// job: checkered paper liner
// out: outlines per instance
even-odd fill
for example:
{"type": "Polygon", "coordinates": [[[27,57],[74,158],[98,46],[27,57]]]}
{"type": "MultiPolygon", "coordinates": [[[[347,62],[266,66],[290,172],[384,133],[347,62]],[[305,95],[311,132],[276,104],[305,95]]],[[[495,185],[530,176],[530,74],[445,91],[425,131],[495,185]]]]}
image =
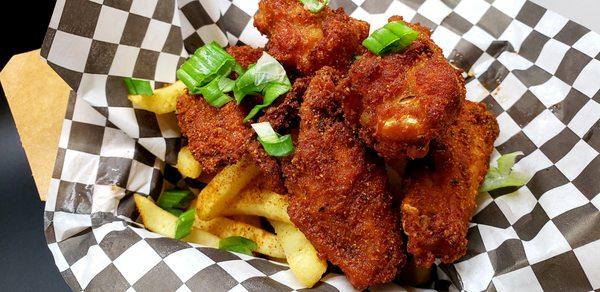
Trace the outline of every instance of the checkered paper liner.
{"type": "MultiPolygon", "coordinates": [[[[175,80],[175,69],[196,48],[214,39],[221,44],[246,44],[261,46],[267,42],[252,25],[252,16],[257,9],[257,0],[93,0],[58,0],[42,49],[42,55],[60,76],[74,89],[64,122],[45,212],[45,234],[59,270],[72,290],[249,291],[288,291],[302,288],[286,266],[266,260],[193,245],[162,237],[148,231],[130,219],[136,213],[131,194],[138,192],[156,197],[168,182],[177,183],[181,178],[172,167],[180,142],[175,115],[158,115],[135,108],[127,99],[122,77],[130,76],[151,80],[156,87],[175,80]]],[[[512,193],[491,192],[479,194],[477,211],[470,224],[468,254],[453,265],[437,265],[429,289],[474,291],[551,290],[586,291],[600,289],[600,64],[600,35],[551,11],[525,0],[332,0],[331,7],[342,7],[352,16],[370,22],[372,29],[382,26],[390,15],[402,15],[406,19],[426,25],[433,30],[432,37],[454,64],[468,72],[467,95],[469,100],[485,102],[498,119],[502,133],[495,143],[494,157],[514,151],[525,152],[514,168],[533,176],[527,185],[512,193]]],[[[342,274],[329,273],[314,289],[324,291],[344,291],[353,289],[342,274]]],[[[369,290],[404,289],[394,283],[369,290]]]]}

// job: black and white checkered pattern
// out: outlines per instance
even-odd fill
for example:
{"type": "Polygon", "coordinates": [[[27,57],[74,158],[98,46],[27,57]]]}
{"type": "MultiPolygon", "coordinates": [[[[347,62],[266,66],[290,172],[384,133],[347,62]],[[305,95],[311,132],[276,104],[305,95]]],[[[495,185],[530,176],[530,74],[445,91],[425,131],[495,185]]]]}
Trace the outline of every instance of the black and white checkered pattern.
{"type": "MultiPolygon", "coordinates": [[[[244,43],[262,47],[267,41],[252,27],[252,16],[257,9],[257,0],[154,0],[112,1],[58,0],[42,50],[42,55],[77,93],[72,94],[59,145],[56,164],[46,205],[45,228],[48,243],[59,269],[73,290],[153,290],[176,291],[199,290],[259,291],[268,290],[287,291],[301,288],[287,267],[261,259],[195,246],[158,236],[145,230],[130,220],[136,211],[130,194],[138,192],[155,196],[163,189],[163,176],[175,182],[180,179],[168,164],[174,162],[179,144],[179,132],[173,115],[159,116],[131,107],[121,80],[125,76],[149,79],[158,85],[174,81],[175,69],[189,53],[205,43],[216,39],[221,45],[244,43]]],[[[344,8],[351,16],[369,21],[374,29],[384,24],[390,15],[402,15],[405,19],[424,24],[433,30],[432,37],[442,48],[446,57],[467,73],[467,94],[469,100],[485,102],[498,119],[502,133],[495,144],[494,157],[514,151],[524,151],[515,168],[533,176],[527,185],[512,193],[490,192],[478,196],[478,208],[469,229],[469,248],[466,256],[453,265],[438,265],[431,288],[474,291],[553,290],[584,291],[600,289],[600,181],[600,35],[526,0],[331,0],[331,6],[344,8]]],[[[352,288],[342,275],[328,274],[316,288],[325,291],[348,290],[352,288]]],[[[401,288],[392,283],[372,290],[401,288]]]]}

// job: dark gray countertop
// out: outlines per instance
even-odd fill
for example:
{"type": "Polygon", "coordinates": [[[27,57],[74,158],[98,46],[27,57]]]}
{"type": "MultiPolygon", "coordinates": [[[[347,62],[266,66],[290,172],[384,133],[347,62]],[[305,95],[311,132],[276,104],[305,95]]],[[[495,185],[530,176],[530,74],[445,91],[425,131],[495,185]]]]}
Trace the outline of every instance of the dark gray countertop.
{"type": "MultiPolygon", "coordinates": [[[[43,234],[43,204],[40,200],[32,177],[30,169],[2,89],[0,88],[0,165],[0,291],[69,291],[55,265],[43,234]]],[[[13,54],[29,51],[40,47],[55,1],[35,1],[35,8],[31,7],[32,1],[7,1],[9,7],[3,6],[0,12],[0,39],[0,67],[1,69],[13,54]],[[10,18],[22,20],[17,23],[11,23],[10,18]],[[13,29],[19,24],[19,29],[13,29]]]]}

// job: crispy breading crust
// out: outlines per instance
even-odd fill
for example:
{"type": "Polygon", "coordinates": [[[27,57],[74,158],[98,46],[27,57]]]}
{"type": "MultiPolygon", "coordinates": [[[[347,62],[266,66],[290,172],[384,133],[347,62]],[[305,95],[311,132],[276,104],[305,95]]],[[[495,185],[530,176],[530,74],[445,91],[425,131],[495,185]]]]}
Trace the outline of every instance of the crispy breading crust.
{"type": "Polygon", "coordinates": [[[329,66],[341,69],[347,69],[354,57],[361,48],[361,42],[368,36],[369,28],[368,23],[349,17],[342,8],[333,11],[327,7],[317,13],[312,13],[304,9],[303,5],[297,0],[260,0],[259,9],[254,17],[254,24],[258,30],[269,38],[267,49],[270,54],[285,65],[292,68],[303,75],[310,75],[323,66],[329,66]]]}
{"type": "Polygon", "coordinates": [[[440,257],[443,263],[452,263],[464,255],[467,249],[467,236],[468,224],[476,205],[475,199],[479,188],[489,168],[489,158],[493,149],[493,143],[499,133],[498,125],[494,116],[486,110],[485,105],[466,101],[455,123],[432,142],[430,154],[424,159],[413,162],[405,181],[405,197],[402,204],[402,220],[404,232],[408,235],[408,251],[413,254],[418,266],[427,267],[432,265],[436,257],[440,257]]]}
{"type": "Polygon", "coordinates": [[[275,131],[287,133],[290,130],[298,127],[300,121],[299,114],[300,105],[302,102],[302,98],[307,88],[310,80],[307,76],[302,78],[297,78],[294,82],[290,91],[283,96],[279,98],[269,107],[265,109],[264,114],[259,120],[259,122],[269,122],[275,131]]]}
{"type": "Polygon", "coordinates": [[[248,124],[243,123],[243,119],[246,115],[240,107],[231,102],[220,108],[216,108],[207,104],[200,95],[190,95],[186,93],[179,97],[177,105],[177,120],[183,136],[188,138],[188,146],[194,157],[202,166],[204,175],[210,175],[216,173],[226,166],[235,163],[245,155],[249,155],[260,167],[264,174],[270,178],[269,183],[266,188],[279,193],[285,192],[281,175],[281,169],[276,159],[268,155],[257,141],[255,134],[248,124]]]}
{"type": "Polygon", "coordinates": [[[226,51],[235,58],[237,62],[245,68],[252,64],[255,64],[261,56],[263,52],[263,48],[253,48],[244,44],[243,46],[231,46],[227,47],[226,51]]]}
{"type": "Polygon", "coordinates": [[[405,262],[406,258],[402,251],[402,240],[397,217],[392,205],[392,197],[388,189],[386,173],[382,162],[367,154],[365,149],[352,130],[343,120],[343,114],[340,109],[341,95],[346,91],[339,73],[332,68],[324,67],[313,78],[304,96],[300,111],[301,122],[296,151],[291,161],[284,169],[286,176],[286,185],[291,194],[288,212],[292,221],[307,237],[321,255],[342,269],[351,283],[358,289],[363,289],[371,285],[390,282],[405,262]]]}
{"type": "Polygon", "coordinates": [[[185,94],[180,96],[177,105],[177,115],[179,126],[183,135],[188,138],[189,147],[194,157],[200,162],[205,173],[213,173],[230,164],[232,164],[239,160],[246,152],[244,145],[253,138],[253,131],[242,122],[246,114],[234,103],[229,103],[220,108],[215,108],[207,104],[201,96],[185,94]]]}
{"type": "MultiPolygon", "coordinates": [[[[419,33],[419,38],[401,52],[378,56],[368,52],[352,65],[349,72],[352,93],[343,104],[350,123],[361,126],[361,136],[365,143],[376,150],[384,158],[400,158],[405,157],[418,158],[427,155],[429,141],[439,135],[440,131],[454,120],[465,94],[464,80],[459,71],[453,68],[444,57],[441,50],[430,38],[430,31],[421,25],[405,23],[419,33]]],[[[389,21],[402,21],[402,17],[392,17],[389,21]]]]}

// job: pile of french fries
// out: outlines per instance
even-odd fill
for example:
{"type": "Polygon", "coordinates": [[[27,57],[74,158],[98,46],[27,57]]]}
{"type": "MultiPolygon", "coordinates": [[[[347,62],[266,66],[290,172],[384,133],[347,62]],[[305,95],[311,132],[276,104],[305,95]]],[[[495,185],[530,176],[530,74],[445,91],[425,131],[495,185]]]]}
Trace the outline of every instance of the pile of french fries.
{"type": "MultiPolygon", "coordinates": [[[[200,192],[190,208],[196,208],[196,218],[191,233],[181,240],[210,247],[218,248],[221,239],[233,236],[240,236],[254,241],[258,247],[255,252],[279,261],[286,260],[293,273],[301,283],[307,287],[311,287],[320,280],[327,268],[327,262],[319,257],[314,247],[301,231],[292,224],[287,212],[288,202],[287,197],[261,188],[259,180],[260,169],[249,160],[242,160],[236,164],[228,166],[215,176],[200,192]],[[274,234],[262,228],[260,218],[266,218],[276,232],[274,234]]],[[[159,207],[149,198],[136,194],[135,201],[143,223],[147,229],[168,237],[174,237],[176,227],[177,217],[159,207]]],[[[201,172],[200,164],[193,157],[187,148],[183,148],[178,156],[177,167],[183,175],[194,178],[199,176],[201,172]]]]}

